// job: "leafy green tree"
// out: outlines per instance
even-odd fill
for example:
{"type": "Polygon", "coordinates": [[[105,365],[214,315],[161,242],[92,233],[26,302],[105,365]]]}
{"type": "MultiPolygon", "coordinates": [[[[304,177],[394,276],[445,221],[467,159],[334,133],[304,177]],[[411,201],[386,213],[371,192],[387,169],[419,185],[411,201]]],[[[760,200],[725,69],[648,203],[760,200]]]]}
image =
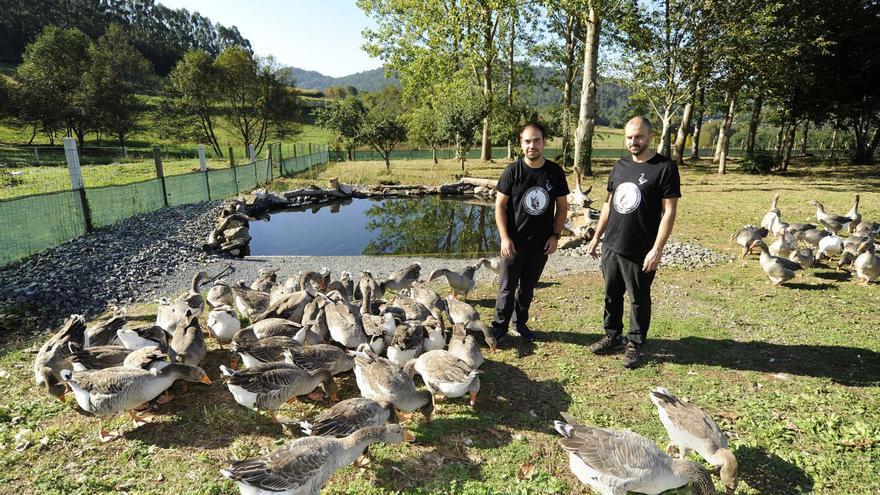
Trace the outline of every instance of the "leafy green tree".
{"type": "Polygon", "coordinates": [[[82,55],[89,53],[92,43],[84,33],[75,29],[62,30],[56,27],[48,27],[26,48],[23,63],[16,69],[16,78],[19,83],[16,97],[19,102],[19,115],[22,121],[36,123],[48,134],[65,129],[76,134],[81,147],[84,143],[85,134],[94,127],[94,120],[88,99],[82,92],[82,76],[89,69],[90,59],[82,55]]]}
{"type": "Polygon", "coordinates": [[[438,101],[443,102],[439,109],[439,129],[445,139],[453,144],[456,152],[456,156],[460,163],[463,172],[465,168],[465,163],[468,152],[474,144],[476,132],[480,127],[489,111],[479,89],[466,79],[459,77],[443,90],[438,101]]]}
{"type": "Polygon", "coordinates": [[[318,125],[334,132],[336,142],[346,150],[348,160],[353,160],[353,152],[359,137],[366,112],[366,108],[361,100],[354,96],[350,96],[342,101],[315,110],[315,120],[318,125]]]}
{"type": "Polygon", "coordinates": [[[432,159],[435,164],[438,164],[437,153],[438,149],[444,141],[444,137],[439,127],[439,112],[427,104],[414,109],[408,116],[407,121],[407,133],[409,141],[421,145],[429,146],[432,151],[432,159]]]}
{"type": "Polygon", "coordinates": [[[215,155],[223,157],[223,153],[216,135],[219,92],[219,74],[207,52],[200,50],[191,50],[184,55],[171,72],[169,76],[170,83],[166,89],[166,99],[160,107],[161,120],[170,135],[185,140],[191,139],[210,145],[215,155]]]}
{"type": "Polygon", "coordinates": [[[138,128],[138,116],[144,110],[144,106],[135,94],[137,86],[143,84],[152,70],[150,63],[133,47],[121,26],[112,23],[90,52],[91,65],[83,78],[83,91],[90,101],[91,111],[97,123],[98,129],[109,133],[118,139],[120,146],[125,146],[125,137],[138,128]]]}
{"type": "Polygon", "coordinates": [[[403,120],[398,113],[391,109],[383,106],[372,106],[364,116],[359,135],[359,139],[372,147],[382,155],[386,165],[386,170],[390,173],[390,153],[396,145],[406,139],[406,128],[403,120]]]}

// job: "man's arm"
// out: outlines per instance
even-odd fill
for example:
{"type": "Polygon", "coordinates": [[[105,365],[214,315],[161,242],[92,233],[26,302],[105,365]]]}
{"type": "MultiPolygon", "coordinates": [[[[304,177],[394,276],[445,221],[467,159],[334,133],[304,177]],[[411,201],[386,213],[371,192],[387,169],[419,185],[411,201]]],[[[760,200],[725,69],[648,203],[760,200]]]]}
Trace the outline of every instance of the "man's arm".
{"type": "Polygon", "coordinates": [[[673,228],[676,216],[678,197],[671,198],[663,198],[662,201],[663,214],[656,239],[654,245],[647,255],[643,264],[643,271],[648,272],[656,270],[659,266],[662,256],[663,250],[673,228]]]}
{"type": "Polygon", "coordinates": [[[610,214],[610,205],[612,200],[613,192],[609,192],[606,200],[603,204],[598,223],[594,236],[588,245],[588,254],[595,259],[598,255],[596,250],[599,241],[607,227],[610,214]]]}
{"type": "MultiPolygon", "coordinates": [[[[568,206],[567,196],[556,196],[556,211],[553,224],[553,232],[558,233],[563,231],[565,222],[567,220],[568,206]]],[[[559,239],[554,235],[547,239],[544,248],[544,253],[548,255],[553,253],[557,248],[559,239]]]]}
{"type": "Polygon", "coordinates": [[[500,253],[502,257],[507,257],[511,256],[516,252],[514,244],[510,236],[507,223],[507,216],[506,212],[508,202],[510,197],[497,191],[495,205],[495,221],[501,240],[500,253]]]}

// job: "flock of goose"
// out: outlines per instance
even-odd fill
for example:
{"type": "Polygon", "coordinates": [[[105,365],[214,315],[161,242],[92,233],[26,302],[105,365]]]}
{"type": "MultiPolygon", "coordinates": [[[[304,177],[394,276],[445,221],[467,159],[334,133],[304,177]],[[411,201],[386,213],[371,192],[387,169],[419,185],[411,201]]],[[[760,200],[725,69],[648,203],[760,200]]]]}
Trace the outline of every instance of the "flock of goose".
{"type": "Polygon", "coordinates": [[[788,223],[783,221],[781,212],[778,207],[779,194],[775,194],[770,208],[763,218],[759,227],[747,225],[736,231],[730,239],[742,247],[742,258],[746,257],[755,248],[760,249],[760,265],[774,286],[795,278],[796,272],[812,267],[818,262],[825,259],[831,264],[837,256],[837,270],[854,269],[858,280],[865,285],[880,278],[880,257],[876,254],[875,239],[880,233],[880,223],[863,220],[859,210],[860,195],[856,194],[853,206],[846,215],[837,215],[826,212],[823,204],[815,199],[808,202],[816,208],[817,225],[809,223],[788,223]],[[769,246],[763,239],[772,233],[774,240],[769,246]],[[850,234],[842,237],[843,232],[850,234]]]}
{"type": "MultiPolygon", "coordinates": [[[[207,303],[207,328],[222,350],[227,344],[233,357],[229,366],[220,365],[221,376],[236,403],[266,413],[277,423],[298,423],[304,435],[265,455],[233,462],[220,473],[237,483],[242,494],[317,494],[334,471],[357,460],[370,444],[410,441],[414,438],[398,424],[400,413],[419,412],[429,419],[438,411],[437,399],[468,396],[472,407],[480,390],[481,342],[494,352],[496,343],[474,307],[452,295],[443,298],[419,280],[420,264],[412,264],[379,281],[365,270],[356,283],[347,271],[331,282],[329,269],[298,274],[281,283],[275,270],[262,270],[256,280],[232,285],[217,280],[203,296],[199,289],[210,279],[204,271],[194,275],[190,289],[175,299],[160,299],[155,323],[131,328],[123,310],[89,329],[83,317],[75,314],[39,349],[34,366],[36,383],[61,400],[71,391],[80,409],[99,417],[99,438],[103,443],[117,436],[105,430],[103,421],[128,412],[137,427],[153,419],[142,412],[153,401],[163,403],[174,399],[168,390],[175,382],[212,384],[211,380],[200,366],[207,353],[206,337],[198,321],[207,303]],[[336,403],[311,420],[295,422],[275,415],[280,406],[304,396],[312,398],[328,397],[336,403]],[[334,376],[353,371],[360,396],[338,401],[334,376]],[[426,389],[417,388],[414,376],[419,375],[426,389]]],[[[581,481],[603,494],[656,493],[693,482],[699,493],[715,493],[709,473],[697,463],[683,458],[688,451],[695,451],[720,470],[721,479],[730,494],[736,486],[736,460],[727,448],[727,440],[713,420],[698,408],[661,388],[650,393],[672,442],[665,453],[649,440],[631,432],[583,426],[566,414],[553,426],[564,438],[559,442],[570,458],[570,469],[581,481]],[[678,449],[678,460],[668,454],[678,449]]],[[[492,260],[483,260],[461,271],[435,270],[426,280],[446,279],[455,295],[466,296],[474,287],[477,268],[492,268],[492,260]]]]}

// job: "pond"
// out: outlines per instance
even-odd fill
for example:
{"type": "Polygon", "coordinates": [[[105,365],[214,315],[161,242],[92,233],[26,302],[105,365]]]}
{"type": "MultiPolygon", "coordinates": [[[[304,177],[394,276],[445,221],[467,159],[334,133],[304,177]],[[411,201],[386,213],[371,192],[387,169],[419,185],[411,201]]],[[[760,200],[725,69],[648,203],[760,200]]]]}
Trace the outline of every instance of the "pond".
{"type": "Polygon", "coordinates": [[[396,198],[379,200],[355,199],[327,204],[273,211],[267,221],[250,222],[251,245],[251,255],[307,255],[322,256],[345,255],[407,255],[453,257],[473,257],[496,254],[500,245],[494,219],[494,207],[491,202],[475,199],[466,201],[432,196],[415,198],[396,198]]]}

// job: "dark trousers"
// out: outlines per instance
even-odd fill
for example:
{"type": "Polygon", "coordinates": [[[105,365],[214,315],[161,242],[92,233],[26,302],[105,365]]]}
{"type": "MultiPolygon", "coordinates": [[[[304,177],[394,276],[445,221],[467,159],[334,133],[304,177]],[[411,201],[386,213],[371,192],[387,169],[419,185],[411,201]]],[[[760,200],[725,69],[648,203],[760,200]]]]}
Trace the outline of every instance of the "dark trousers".
{"type": "Polygon", "coordinates": [[[525,326],[528,320],[528,312],[533,296],[535,287],[540,277],[547,260],[547,255],[541,250],[535,251],[518,251],[512,256],[504,259],[499,276],[499,291],[496,302],[493,323],[493,327],[506,332],[512,315],[515,310],[517,327],[525,326]],[[518,285],[518,292],[514,292],[518,285]]]}
{"type": "Polygon", "coordinates": [[[605,281],[604,324],[604,328],[607,334],[613,337],[621,336],[623,329],[623,297],[625,292],[628,294],[631,306],[630,319],[629,340],[638,344],[644,343],[649,329],[651,314],[651,286],[656,272],[646,272],[642,271],[643,260],[631,259],[603,248],[601,260],[601,267],[605,281]]]}

